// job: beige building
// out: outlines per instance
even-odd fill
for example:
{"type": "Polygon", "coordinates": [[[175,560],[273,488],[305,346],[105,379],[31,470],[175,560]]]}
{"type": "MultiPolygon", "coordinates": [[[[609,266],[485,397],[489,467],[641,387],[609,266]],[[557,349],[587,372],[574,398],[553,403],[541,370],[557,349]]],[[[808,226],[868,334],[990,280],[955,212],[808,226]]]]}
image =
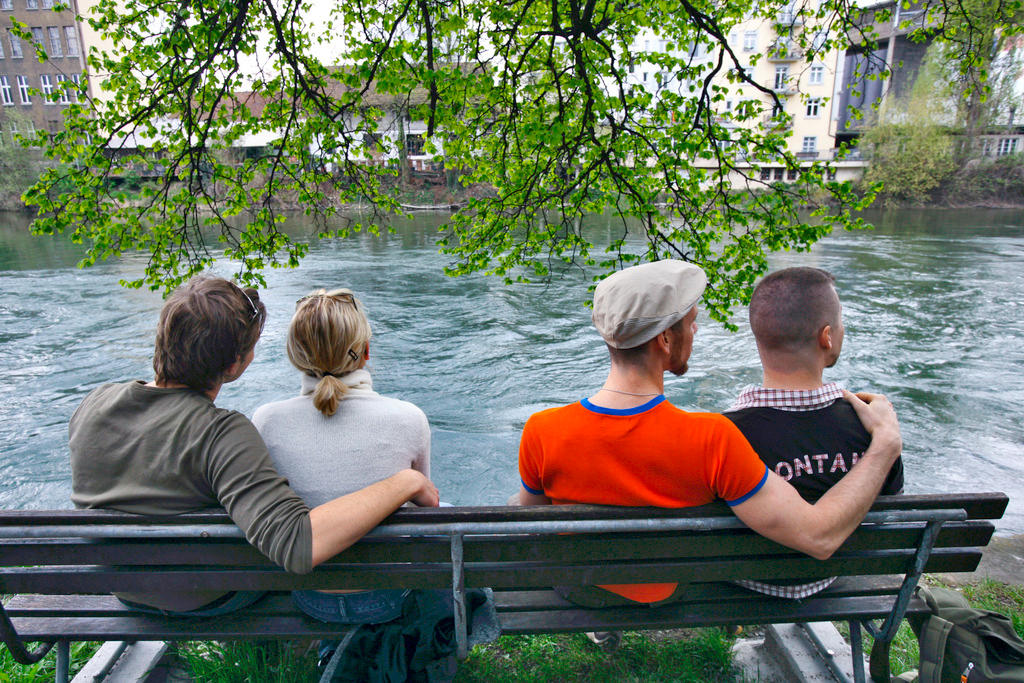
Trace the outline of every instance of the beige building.
{"type": "MultiPolygon", "coordinates": [[[[723,72],[714,83],[727,91],[722,101],[715,105],[718,121],[731,131],[743,126],[760,126],[787,134],[787,151],[794,154],[800,167],[818,160],[832,160],[836,153],[836,134],[840,119],[837,104],[844,63],[840,50],[824,50],[825,34],[819,27],[804,23],[801,12],[785,11],[772,19],[754,18],[739,23],[727,34],[728,45],[749,78],[773,93],[775,98],[750,84],[737,82],[723,72]],[[734,121],[733,114],[741,102],[753,99],[760,102],[760,113],[754,121],[734,121]]],[[[746,158],[747,152],[734,140],[722,140],[719,147],[729,154],[740,171],[732,174],[733,186],[749,185],[744,177],[753,175],[752,188],[763,182],[792,181],[797,177],[799,167],[786,164],[781,156],[777,163],[761,162],[756,173],[746,158]]],[[[631,66],[630,77],[632,82],[651,89],[666,87],[665,76],[649,63],[639,62],[631,66]]],[[[835,162],[835,171],[840,180],[859,177],[864,162],[852,159],[835,162]]],[[[635,53],[665,49],[666,42],[651,32],[634,42],[635,53]]],[[[718,60],[718,50],[702,55],[699,47],[690,51],[690,62],[718,60]]],[[[670,82],[668,86],[687,93],[690,84],[670,82]]],[[[726,65],[733,60],[726,55],[726,65]]]]}

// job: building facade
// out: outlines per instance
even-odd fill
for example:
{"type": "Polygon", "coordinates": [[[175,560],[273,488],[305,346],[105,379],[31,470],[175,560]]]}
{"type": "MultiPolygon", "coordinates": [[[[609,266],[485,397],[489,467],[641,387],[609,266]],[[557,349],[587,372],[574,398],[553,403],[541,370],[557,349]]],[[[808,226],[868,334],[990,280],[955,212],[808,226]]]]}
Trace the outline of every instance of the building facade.
{"type": "Polygon", "coordinates": [[[4,144],[11,144],[19,134],[31,134],[39,129],[55,132],[63,126],[63,112],[71,104],[79,100],[82,86],[88,92],[89,85],[86,77],[85,44],[79,22],[77,0],[0,0],[0,21],[4,27],[0,32],[0,136],[4,144]],[[27,26],[32,39],[17,35],[11,29],[12,19],[27,26]],[[40,62],[40,51],[47,57],[40,62]]]}

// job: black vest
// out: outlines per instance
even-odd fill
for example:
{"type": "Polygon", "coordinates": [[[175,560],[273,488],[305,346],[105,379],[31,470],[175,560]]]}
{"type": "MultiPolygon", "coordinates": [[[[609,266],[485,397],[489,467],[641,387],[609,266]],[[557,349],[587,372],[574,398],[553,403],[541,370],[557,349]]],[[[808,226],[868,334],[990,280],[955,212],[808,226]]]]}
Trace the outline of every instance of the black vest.
{"type": "MultiPolygon", "coordinates": [[[[806,500],[814,501],[842,478],[869,447],[871,435],[864,429],[852,406],[844,400],[838,400],[829,407],[807,411],[789,411],[772,408],[748,408],[724,413],[741,431],[768,467],[790,482],[806,500]]],[[[883,485],[881,495],[899,494],[904,485],[902,458],[896,460],[883,485]]]]}

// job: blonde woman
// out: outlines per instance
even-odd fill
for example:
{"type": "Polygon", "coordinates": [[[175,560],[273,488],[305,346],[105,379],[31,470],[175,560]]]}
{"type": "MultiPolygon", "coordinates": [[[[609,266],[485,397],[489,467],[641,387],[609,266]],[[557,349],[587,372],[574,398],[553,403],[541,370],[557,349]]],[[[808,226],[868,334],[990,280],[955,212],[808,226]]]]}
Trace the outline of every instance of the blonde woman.
{"type": "MultiPolygon", "coordinates": [[[[430,433],[427,418],[416,405],[375,393],[366,365],[370,356],[371,328],[361,302],[347,289],[326,290],[320,289],[298,300],[287,338],[287,354],[292,364],[302,373],[300,396],[258,407],[252,419],[265,441],[274,464],[296,492],[311,507],[365,487],[409,467],[429,477],[430,433]]],[[[292,594],[300,609],[320,620],[337,623],[384,623],[400,616],[407,592],[395,589],[340,593],[301,591],[292,594]]]]}

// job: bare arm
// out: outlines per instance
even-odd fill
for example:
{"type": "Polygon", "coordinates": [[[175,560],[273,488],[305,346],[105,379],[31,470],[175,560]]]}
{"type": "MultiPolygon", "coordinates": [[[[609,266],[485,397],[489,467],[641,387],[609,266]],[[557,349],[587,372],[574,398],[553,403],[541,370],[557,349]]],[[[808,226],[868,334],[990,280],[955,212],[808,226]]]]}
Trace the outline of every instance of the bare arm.
{"type": "Polygon", "coordinates": [[[828,559],[857,527],[875,499],[894,461],[900,454],[902,444],[897,420],[892,406],[884,396],[863,393],[855,395],[845,392],[867,431],[872,435],[871,444],[854,468],[813,505],[803,500],[792,486],[772,472],[762,489],[749,499],[733,508],[736,515],[750,527],[762,535],[819,559],[828,559]]]}
{"type": "Polygon", "coordinates": [[[312,531],[312,565],[316,566],[347,548],[361,538],[401,505],[410,500],[420,506],[435,508],[438,504],[438,491],[431,481],[418,471],[407,469],[358,491],[333,500],[312,509],[309,514],[312,531]]]}
{"type": "Polygon", "coordinates": [[[551,505],[551,500],[545,494],[535,494],[528,491],[524,488],[520,488],[518,504],[523,506],[536,505],[551,505]]]}

